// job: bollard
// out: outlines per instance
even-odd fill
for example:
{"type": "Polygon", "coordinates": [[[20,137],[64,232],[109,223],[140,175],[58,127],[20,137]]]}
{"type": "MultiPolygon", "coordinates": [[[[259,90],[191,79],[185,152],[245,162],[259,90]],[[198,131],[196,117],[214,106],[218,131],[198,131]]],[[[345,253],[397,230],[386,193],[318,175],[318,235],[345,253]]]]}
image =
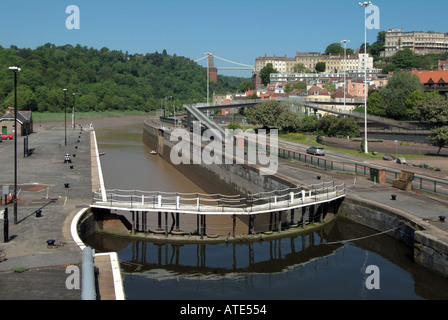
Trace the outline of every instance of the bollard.
{"type": "Polygon", "coordinates": [[[8,212],[8,208],[6,207],[4,211],[4,217],[3,215],[4,221],[4,230],[3,228],[4,234],[4,241],[6,244],[9,240],[9,227],[8,212]]]}
{"type": "Polygon", "coordinates": [[[391,196],[391,200],[396,200],[397,195],[396,194],[392,194],[391,196]]]}
{"type": "Polygon", "coordinates": [[[69,188],[69,183],[64,183],[65,188],[69,188]]]}
{"type": "Polygon", "coordinates": [[[83,249],[82,255],[83,253],[82,266],[82,294],[81,296],[82,300],[96,300],[95,272],[94,271],[94,251],[89,246],[83,249]]]}
{"type": "Polygon", "coordinates": [[[42,216],[42,211],[43,210],[39,209],[35,211],[35,216],[38,218],[42,216]]]}
{"type": "Polygon", "coordinates": [[[442,222],[444,222],[446,217],[444,216],[439,216],[439,220],[442,222]]]}

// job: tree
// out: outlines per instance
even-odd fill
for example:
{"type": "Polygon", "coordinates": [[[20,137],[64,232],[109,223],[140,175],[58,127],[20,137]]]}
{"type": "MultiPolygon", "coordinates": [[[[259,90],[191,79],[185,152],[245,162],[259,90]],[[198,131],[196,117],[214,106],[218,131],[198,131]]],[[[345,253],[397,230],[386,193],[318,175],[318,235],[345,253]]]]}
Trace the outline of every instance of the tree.
{"type": "Polygon", "coordinates": [[[440,150],[444,147],[448,145],[448,126],[443,126],[445,127],[442,127],[431,130],[431,135],[427,138],[435,144],[435,145],[439,147],[437,154],[438,155],[440,154],[440,150]]]}
{"type": "Polygon", "coordinates": [[[265,128],[272,127],[276,127],[278,124],[278,120],[283,110],[281,106],[280,102],[274,100],[271,100],[258,104],[254,107],[250,108],[246,108],[245,113],[248,123],[257,125],[261,125],[265,128]]]}
{"type": "Polygon", "coordinates": [[[381,96],[379,92],[375,91],[370,94],[369,94],[367,102],[367,111],[369,114],[376,115],[381,115],[383,112],[383,101],[381,96]]]}
{"type": "MultiPolygon", "coordinates": [[[[340,44],[342,43],[330,43],[332,44],[328,45],[326,49],[324,54],[327,55],[340,55],[340,56],[344,55],[345,48],[340,44]]],[[[351,48],[347,48],[345,53],[348,55],[349,55],[353,54],[353,50],[351,48]]]]}
{"type": "Polygon", "coordinates": [[[275,73],[279,72],[275,69],[274,69],[272,64],[270,63],[269,63],[263,68],[262,68],[260,72],[261,82],[266,85],[270,83],[270,75],[271,73],[275,73]]]}
{"type": "Polygon", "coordinates": [[[299,131],[302,132],[314,132],[317,128],[318,119],[314,116],[306,116],[300,120],[299,131]]]}
{"type": "MultiPolygon", "coordinates": [[[[0,65],[17,65],[23,68],[18,85],[19,108],[41,111],[59,112],[64,110],[62,88],[67,88],[67,96],[75,91],[80,99],[77,109],[86,111],[101,110],[126,110],[130,109],[147,110],[159,108],[161,99],[170,96],[173,102],[177,100],[181,103],[203,102],[206,91],[206,70],[192,60],[174,55],[170,55],[164,50],[161,54],[157,53],[129,55],[117,50],[87,48],[80,45],[74,47],[70,45],[58,46],[49,43],[33,49],[19,49],[14,46],[7,49],[0,47],[0,65]]],[[[13,100],[14,87],[8,69],[0,69],[0,108],[4,110],[13,100]]],[[[219,93],[235,92],[242,82],[251,82],[248,78],[233,77],[218,75],[218,83],[209,83],[213,92],[219,93]]]]}
{"type": "Polygon", "coordinates": [[[240,92],[245,92],[252,89],[252,81],[248,80],[247,81],[241,82],[242,83],[238,86],[237,91],[240,92]]]}
{"type": "Polygon", "coordinates": [[[416,90],[420,90],[423,91],[423,86],[420,81],[417,75],[414,75],[409,72],[401,71],[395,73],[386,86],[381,90],[380,94],[386,107],[386,114],[390,117],[396,119],[402,119],[406,118],[408,114],[406,109],[405,102],[409,95],[416,90]]]}
{"type": "Polygon", "coordinates": [[[294,83],[293,87],[295,88],[293,89],[306,90],[307,86],[306,82],[296,82],[297,83],[294,83]]]}
{"type": "Polygon", "coordinates": [[[290,110],[285,110],[287,111],[282,112],[279,117],[278,119],[277,126],[280,131],[285,133],[292,132],[296,132],[300,125],[300,119],[296,113],[290,110]]]}
{"type": "Polygon", "coordinates": [[[381,51],[384,51],[385,39],[386,31],[380,31],[377,36],[377,41],[375,42],[368,48],[370,50],[368,51],[374,58],[378,57],[381,51]]]}
{"type": "Polygon", "coordinates": [[[294,65],[293,69],[295,73],[310,73],[310,70],[308,68],[307,69],[303,63],[299,63],[295,65],[294,65]]]}
{"type": "Polygon", "coordinates": [[[430,94],[423,100],[417,102],[414,111],[414,115],[416,119],[422,122],[439,123],[448,124],[448,102],[443,96],[430,94]]]}
{"type": "Polygon", "coordinates": [[[326,49],[324,54],[327,55],[343,55],[344,53],[344,49],[340,43],[330,43],[332,44],[328,45],[326,49]]]}
{"type": "Polygon", "coordinates": [[[409,70],[414,67],[416,66],[415,59],[415,54],[411,49],[407,48],[399,51],[392,56],[392,63],[398,68],[404,70],[409,70]]]}
{"type": "Polygon", "coordinates": [[[328,114],[326,114],[321,118],[319,119],[317,129],[323,134],[329,136],[333,136],[335,135],[333,131],[332,130],[334,127],[334,125],[338,120],[337,116],[328,114]]]}
{"type": "Polygon", "coordinates": [[[323,84],[322,88],[323,86],[323,90],[324,89],[332,91],[336,91],[336,85],[332,82],[328,82],[324,84],[323,84]]]}
{"type": "Polygon", "coordinates": [[[318,72],[325,72],[326,68],[326,63],[324,62],[318,62],[317,64],[316,62],[315,70],[318,72]]]}
{"type": "Polygon", "coordinates": [[[331,128],[331,132],[332,131],[334,135],[340,135],[345,136],[356,137],[360,136],[360,132],[359,127],[356,121],[353,117],[341,117],[343,118],[338,118],[338,119],[331,128]]]}

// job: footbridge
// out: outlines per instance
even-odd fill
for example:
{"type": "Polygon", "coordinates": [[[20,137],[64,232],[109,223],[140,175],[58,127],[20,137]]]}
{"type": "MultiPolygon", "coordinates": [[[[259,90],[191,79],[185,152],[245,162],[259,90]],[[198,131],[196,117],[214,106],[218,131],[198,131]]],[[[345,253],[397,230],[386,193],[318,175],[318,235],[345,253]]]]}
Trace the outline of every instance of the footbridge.
{"type": "MultiPolygon", "coordinates": [[[[345,197],[345,184],[336,184],[332,182],[324,182],[317,184],[246,195],[248,196],[234,195],[210,194],[193,193],[151,192],[136,190],[125,190],[113,189],[102,192],[93,192],[91,207],[111,211],[123,211],[132,212],[132,226],[136,225],[134,213],[140,214],[142,224],[148,221],[146,213],[154,213],[153,217],[158,217],[158,223],[151,226],[144,226],[144,232],[163,233],[167,234],[184,229],[181,219],[186,221],[193,216],[201,219],[199,233],[202,237],[205,233],[205,222],[207,217],[226,216],[234,219],[233,232],[235,228],[235,218],[247,218],[248,226],[247,234],[252,234],[254,229],[254,217],[266,214],[279,214],[279,218],[282,212],[288,211],[290,218],[289,224],[296,224],[294,215],[295,209],[301,208],[311,210],[310,216],[325,215],[325,210],[320,210],[318,214],[316,208],[327,208],[330,203],[345,197]],[[172,218],[172,226],[169,232],[167,219],[169,213],[172,218]],[[165,229],[162,225],[162,217],[165,213],[165,229]]],[[[206,226],[213,228],[212,222],[206,226]]],[[[271,226],[265,230],[271,230],[271,226]]],[[[232,229],[231,225],[227,227],[232,229]]]]}
{"type": "MultiPolygon", "coordinates": [[[[251,107],[270,100],[265,99],[246,99],[244,100],[237,100],[221,104],[207,103],[198,103],[194,105],[184,105],[184,108],[187,112],[187,127],[191,126],[192,117],[200,121],[205,127],[219,130],[222,134],[224,132],[222,128],[212,120],[207,117],[205,113],[209,110],[227,108],[251,107]]],[[[351,111],[358,107],[364,107],[364,104],[357,103],[329,102],[317,102],[305,101],[295,98],[274,98],[275,101],[286,101],[297,102],[315,114],[320,111],[333,114],[340,116],[352,117],[359,120],[366,120],[366,115],[362,112],[351,111]]],[[[367,122],[379,124],[384,126],[406,130],[422,130],[418,124],[402,121],[398,121],[378,116],[367,114],[367,122]]]]}

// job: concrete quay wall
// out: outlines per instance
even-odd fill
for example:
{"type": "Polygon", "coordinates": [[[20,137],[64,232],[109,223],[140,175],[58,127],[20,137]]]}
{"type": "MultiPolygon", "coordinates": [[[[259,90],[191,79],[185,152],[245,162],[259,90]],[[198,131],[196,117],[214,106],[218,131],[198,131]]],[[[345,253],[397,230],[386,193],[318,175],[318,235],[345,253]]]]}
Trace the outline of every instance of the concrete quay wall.
{"type": "MultiPolygon", "coordinates": [[[[394,207],[364,198],[355,192],[349,192],[339,208],[336,216],[343,216],[355,222],[388,234],[400,241],[414,250],[414,261],[448,278],[448,237],[446,232],[425,221],[419,217],[394,207]]],[[[286,188],[293,185],[285,174],[273,176],[261,176],[254,167],[239,165],[189,165],[175,166],[189,178],[201,184],[210,186],[209,192],[221,192],[225,188],[229,189],[229,194],[237,192],[243,194],[286,188]]],[[[158,153],[168,161],[170,152],[175,143],[169,141],[169,134],[165,131],[164,136],[159,135],[159,124],[147,120],[144,125],[143,139],[146,145],[157,150],[158,153]]]]}
{"type": "MultiPolygon", "coordinates": [[[[179,164],[174,166],[191,180],[199,182],[200,185],[207,185],[207,193],[219,193],[223,194],[223,190],[228,190],[227,194],[233,194],[238,193],[243,195],[275,190],[281,190],[292,187],[296,187],[296,185],[278,175],[261,175],[258,167],[254,165],[234,164],[179,164]]],[[[177,142],[170,142],[170,132],[165,130],[162,137],[159,131],[161,125],[148,120],[144,122],[143,133],[143,140],[145,144],[154,149],[167,161],[172,164],[170,157],[171,149],[175,146],[177,142]]]]}
{"type": "Polygon", "coordinates": [[[337,215],[345,217],[355,222],[369,227],[381,232],[387,233],[411,248],[413,248],[414,256],[414,261],[435,272],[443,276],[448,277],[448,237],[446,232],[415,216],[395,208],[375,202],[363,199],[356,196],[348,194],[343,201],[337,215]]]}

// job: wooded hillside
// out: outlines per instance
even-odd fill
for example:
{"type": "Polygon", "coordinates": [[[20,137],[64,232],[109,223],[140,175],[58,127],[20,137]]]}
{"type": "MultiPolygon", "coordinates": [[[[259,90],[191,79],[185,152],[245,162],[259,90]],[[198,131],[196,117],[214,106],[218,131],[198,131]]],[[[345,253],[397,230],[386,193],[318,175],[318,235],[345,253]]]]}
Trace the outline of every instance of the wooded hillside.
{"type": "MultiPolygon", "coordinates": [[[[73,102],[73,93],[75,93],[75,106],[78,111],[130,110],[142,110],[147,111],[159,108],[166,98],[169,104],[176,103],[179,107],[182,103],[205,102],[207,87],[206,69],[187,58],[168,54],[165,50],[161,53],[154,53],[129,55],[121,51],[116,51],[103,48],[99,50],[79,45],[74,47],[70,45],[58,46],[48,43],[33,49],[12,47],[8,48],[0,48],[0,109],[14,106],[14,77],[7,67],[16,66],[22,69],[18,77],[18,108],[23,110],[59,112],[64,110],[64,93],[62,89],[67,88],[67,105],[71,107],[73,102]]],[[[220,93],[235,92],[240,83],[248,79],[218,75],[218,84],[210,82],[210,102],[213,91],[220,93]]]]}

